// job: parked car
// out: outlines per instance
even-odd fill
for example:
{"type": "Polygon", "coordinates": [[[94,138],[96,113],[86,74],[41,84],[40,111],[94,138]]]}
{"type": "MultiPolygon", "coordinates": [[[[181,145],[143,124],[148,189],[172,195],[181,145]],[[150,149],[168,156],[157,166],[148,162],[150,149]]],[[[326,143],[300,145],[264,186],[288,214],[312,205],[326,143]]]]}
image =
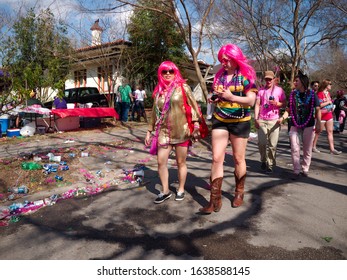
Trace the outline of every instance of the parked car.
{"type": "MultiPolygon", "coordinates": [[[[111,95],[113,94],[103,94],[99,92],[98,88],[94,87],[78,87],[80,88],[75,88],[65,89],[64,92],[64,97],[63,97],[66,101],[68,103],[80,104],[93,103],[92,107],[108,107],[108,100],[107,96],[111,95]]],[[[52,107],[53,101],[49,101],[44,104],[45,107],[51,109],[52,107]]]]}

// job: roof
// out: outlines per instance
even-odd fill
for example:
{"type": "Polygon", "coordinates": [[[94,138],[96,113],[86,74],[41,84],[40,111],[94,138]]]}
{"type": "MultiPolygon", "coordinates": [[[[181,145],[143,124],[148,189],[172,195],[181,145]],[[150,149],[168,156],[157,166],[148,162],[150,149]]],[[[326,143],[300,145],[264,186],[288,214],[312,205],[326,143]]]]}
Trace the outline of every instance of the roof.
{"type": "Polygon", "coordinates": [[[94,50],[103,48],[112,46],[121,45],[131,45],[131,43],[132,42],[121,39],[118,39],[118,40],[106,43],[105,43],[98,45],[89,46],[76,49],[75,51],[78,52],[82,52],[90,50],[94,50]]]}
{"type": "Polygon", "coordinates": [[[99,20],[100,19],[96,20],[90,29],[90,30],[94,31],[93,30],[103,31],[103,27],[102,29],[99,25],[99,20]]]}

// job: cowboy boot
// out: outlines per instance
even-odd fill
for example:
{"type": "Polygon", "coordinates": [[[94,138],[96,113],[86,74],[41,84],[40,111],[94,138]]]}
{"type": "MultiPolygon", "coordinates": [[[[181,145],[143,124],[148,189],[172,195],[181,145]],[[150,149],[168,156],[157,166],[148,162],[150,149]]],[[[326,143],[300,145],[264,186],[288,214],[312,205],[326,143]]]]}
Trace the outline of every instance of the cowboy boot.
{"type": "Polygon", "coordinates": [[[235,190],[235,194],[234,199],[232,203],[232,207],[236,208],[242,205],[244,196],[244,187],[246,176],[246,174],[240,178],[237,177],[235,171],[234,173],[236,185],[235,190]]]}
{"type": "Polygon", "coordinates": [[[204,207],[199,209],[200,212],[206,214],[211,214],[213,211],[216,212],[220,211],[222,205],[221,196],[221,192],[223,177],[218,177],[220,178],[217,178],[212,181],[210,193],[210,201],[208,205],[204,207]]]}

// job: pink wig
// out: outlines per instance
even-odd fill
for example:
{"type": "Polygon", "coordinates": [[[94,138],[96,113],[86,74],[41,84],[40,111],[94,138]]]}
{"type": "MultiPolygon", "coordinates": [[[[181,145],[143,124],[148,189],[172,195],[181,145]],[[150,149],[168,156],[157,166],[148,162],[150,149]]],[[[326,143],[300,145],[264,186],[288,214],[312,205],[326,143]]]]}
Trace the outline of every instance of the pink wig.
{"type": "MultiPolygon", "coordinates": [[[[224,55],[225,56],[229,59],[230,59],[234,60],[237,64],[239,69],[239,72],[253,84],[256,78],[256,74],[255,71],[252,66],[248,64],[248,61],[239,47],[233,44],[228,44],[223,46],[222,46],[218,54],[218,59],[221,63],[224,55]]],[[[215,82],[224,72],[224,68],[222,67],[216,74],[215,82]]]]}
{"type": "Polygon", "coordinates": [[[174,70],[174,78],[173,83],[177,85],[182,84],[183,84],[187,81],[183,79],[183,78],[178,68],[173,62],[169,61],[165,61],[160,64],[157,74],[158,76],[158,84],[155,88],[153,94],[153,98],[158,92],[160,93],[164,91],[170,85],[166,84],[168,83],[163,77],[161,73],[164,70],[174,70]]]}

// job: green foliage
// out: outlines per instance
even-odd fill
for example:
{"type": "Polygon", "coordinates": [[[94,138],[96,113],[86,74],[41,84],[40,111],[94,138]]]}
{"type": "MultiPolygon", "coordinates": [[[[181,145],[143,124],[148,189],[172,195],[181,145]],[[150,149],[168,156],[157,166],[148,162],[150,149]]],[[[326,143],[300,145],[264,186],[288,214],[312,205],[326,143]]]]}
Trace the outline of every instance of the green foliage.
{"type": "Polygon", "coordinates": [[[153,106],[153,99],[151,95],[147,95],[147,97],[144,101],[144,104],[145,108],[152,108],[153,106]]]}
{"type": "MultiPolygon", "coordinates": [[[[126,51],[128,58],[128,75],[132,81],[143,84],[147,88],[152,88],[157,80],[157,69],[161,62],[166,60],[170,60],[178,64],[182,61],[187,60],[184,50],[184,41],[180,35],[174,22],[164,14],[140,8],[135,8],[131,21],[128,27],[129,39],[132,43],[132,47],[126,51]]],[[[139,3],[156,7],[161,6],[162,10],[169,9],[160,1],[143,0],[139,3]]]]}
{"type": "Polygon", "coordinates": [[[69,54],[71,49],[69,41],[66,35],[66,29],[64,25],[56,23],[53,15],[49,9],[41,11],[39,14],[35,14],[33,8],[23,17],[19,18],[17,22],[14,24],[13,33],[6,41],[3,45],[4,53],[4,58],[3,65],[10,74],[12,81],[12,89],[24,99],[31,90],[35,88],[39,89],[49,87],[56,89],[62,89],[69,70],[70,61],[69,60],[69,54]]]}
{"type": "Polygon", "coordinates": [[[291,82],[290,84],[289,80],[284,80],[283,82],[279,83],[278,87],[279,86],[284,90],[286,97],[288,103],[289,101],[290,92],[292,91],[291,82]]]}

